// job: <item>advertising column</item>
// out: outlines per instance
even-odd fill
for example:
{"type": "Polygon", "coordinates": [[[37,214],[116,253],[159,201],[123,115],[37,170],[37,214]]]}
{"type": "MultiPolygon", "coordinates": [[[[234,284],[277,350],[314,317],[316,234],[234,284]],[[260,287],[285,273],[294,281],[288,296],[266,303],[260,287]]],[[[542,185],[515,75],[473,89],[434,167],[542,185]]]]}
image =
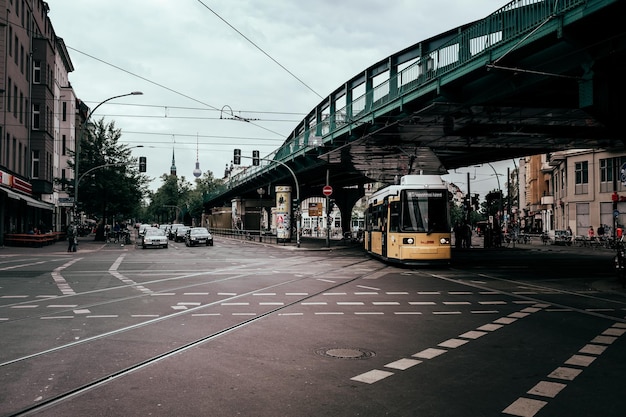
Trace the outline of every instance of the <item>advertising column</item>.
{"type": "Polygon", "coordinates": [[[291,186],[275,186],[276,204],[276,227],[277,239],[282,240],[290,240],[291,236],[291,186]]]}

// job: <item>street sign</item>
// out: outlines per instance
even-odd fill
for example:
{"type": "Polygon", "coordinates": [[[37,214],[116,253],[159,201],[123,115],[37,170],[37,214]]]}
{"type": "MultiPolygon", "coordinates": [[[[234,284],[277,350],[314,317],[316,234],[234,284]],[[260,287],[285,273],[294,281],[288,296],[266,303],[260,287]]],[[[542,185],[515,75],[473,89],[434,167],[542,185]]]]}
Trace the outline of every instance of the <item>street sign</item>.
{"type": "Polygon", "coordinates": [[[620,180],[622,184],[622,185],[626,185],[626,163],[623,163],[620,169],[620,180]]]}
{"type": "Polygon", "coordinates": [[[72,197],[60,197],[57,202],[58,204],[58,206],[73,206],[74,202],[74,198],[72,197]]]}
{"type": "Polygon", "coordinates": [[[323,187],[323,195],[327,197],[331,195],[332,195],[333,191],[332,187],[329,185],[327,185],[323,187]]]}

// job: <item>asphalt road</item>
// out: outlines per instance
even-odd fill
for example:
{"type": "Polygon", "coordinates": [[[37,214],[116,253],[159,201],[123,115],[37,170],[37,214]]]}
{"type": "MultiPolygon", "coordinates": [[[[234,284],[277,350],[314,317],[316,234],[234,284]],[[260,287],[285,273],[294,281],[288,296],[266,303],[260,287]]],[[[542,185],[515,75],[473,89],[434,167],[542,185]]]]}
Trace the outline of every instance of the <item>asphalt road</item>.
{"type": "Polygon", "coordinates": [[[333,244],[329,251],[318,241],[303,241],[303,247],[265,245],[216,237],[214,247],[191,247],[170,243],[169,249],[149,249],[82,241],[77,252],[68,254],[62,244],[38,249],[0,248],[0,416],[445,416],[618,416],[626,413],[622,384],[626,363],[621,357],[626,345],[626,296],[611,272],[612,252],[601,249],[522,245],[515,248],[458,250],[449,269],[403,269],[369,259],[358,247],[333,244]]]}

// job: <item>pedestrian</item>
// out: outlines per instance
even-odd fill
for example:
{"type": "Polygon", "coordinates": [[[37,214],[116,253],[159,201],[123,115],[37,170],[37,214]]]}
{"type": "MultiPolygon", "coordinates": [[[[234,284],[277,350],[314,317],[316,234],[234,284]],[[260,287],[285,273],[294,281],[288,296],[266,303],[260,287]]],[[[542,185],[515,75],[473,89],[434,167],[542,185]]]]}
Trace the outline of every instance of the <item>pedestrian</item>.
{"type": "Polygon", "coordinates": [[[595,233],[593,227],[594,226],[590,226],[588,232],[588,236],[589,240],[594,240],[595,238],[595,233]]]}
{"type": "Polygon", "coordinates": [[[68,225],[67,232],[68,248],[68,252],[76,252],[76,247],[77,231],[75,227],[73,222],[72,222],[68,225]]]}

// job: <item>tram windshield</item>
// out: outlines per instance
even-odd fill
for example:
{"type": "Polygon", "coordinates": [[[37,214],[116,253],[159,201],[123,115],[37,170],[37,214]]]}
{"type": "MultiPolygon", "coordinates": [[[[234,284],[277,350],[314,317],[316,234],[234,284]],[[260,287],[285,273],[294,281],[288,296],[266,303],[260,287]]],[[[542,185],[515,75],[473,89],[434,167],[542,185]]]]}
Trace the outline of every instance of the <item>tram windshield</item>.
{"type": "Polygon", "coordinates": [[[450,232],[448,209],[447,194],[446,190],[403,190],[401,196],[400,230],[406,232],[425,232],[429,233],[438,232],[450,232]]]}

